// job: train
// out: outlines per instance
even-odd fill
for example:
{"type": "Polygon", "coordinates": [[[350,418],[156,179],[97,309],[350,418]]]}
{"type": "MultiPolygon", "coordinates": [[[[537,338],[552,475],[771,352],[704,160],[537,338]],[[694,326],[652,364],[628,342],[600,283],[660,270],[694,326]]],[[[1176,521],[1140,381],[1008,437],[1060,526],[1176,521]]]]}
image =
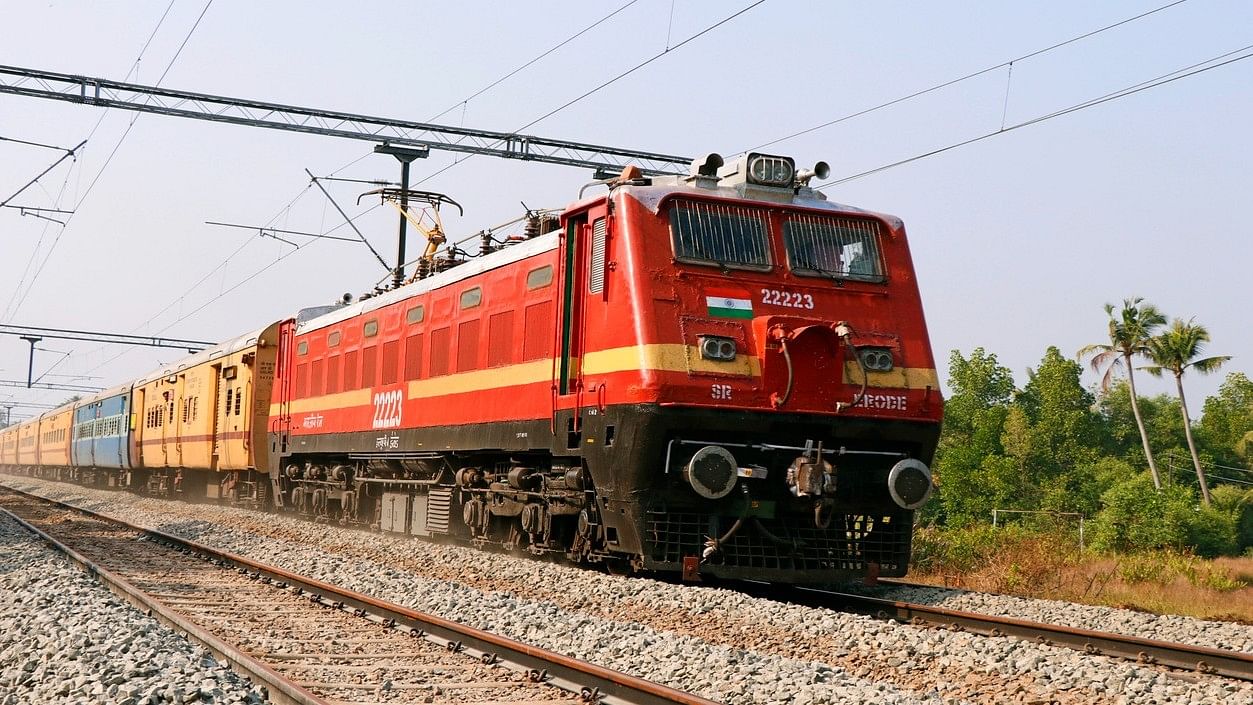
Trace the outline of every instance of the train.
{"type": "MultiPolygon", "coordinates": [[[[528,214],[510,237],[485,237],[476,257],[433,238],[414,277],[400,287],[301,311],[122,384],[0,431],[0,470],[188,499],[228,502],[387,532],[509,549],[627,572],[809,584],[906,573],[916,512],[933,492],[931,461],[939,438],[944,406],[904,226],[900,218],[833,203],[809,183],[830,171],[824,163],[801,170],[790,157],[751,153],[729,161],[713,153],[694,160],[686,176],[645,176],[635,167],[589,185],[563,210],[528,214]]],[[[261,299],[238,307],[240,320],[265,321],[274,305],[261,299]]]]}

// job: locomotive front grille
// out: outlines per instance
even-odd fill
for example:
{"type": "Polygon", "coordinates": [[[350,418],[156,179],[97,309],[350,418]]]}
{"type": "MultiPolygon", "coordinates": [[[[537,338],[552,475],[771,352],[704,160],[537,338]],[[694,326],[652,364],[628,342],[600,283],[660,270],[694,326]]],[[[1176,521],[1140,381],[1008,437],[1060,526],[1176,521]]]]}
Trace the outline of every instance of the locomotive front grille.
{"type": "MultiPolygon", "coordinates": [[[[902,574],[907,567],[911,528],[909,513],[864,515],[835,513],[827,529],[817,528],[806,518],[759,519],[760,525],[750,519],[708,559],[711,564],[750,570],[821,571],[865,571],[869,563],[878,563],[884,574],[902,574]]],[[[700,513],[651,512],[646,515],[651,558],[658,563],[679,564],[686,557],[701,556],[710,536],[727,531],[735,521],[734,517],[716,517],[700,513]]]]}

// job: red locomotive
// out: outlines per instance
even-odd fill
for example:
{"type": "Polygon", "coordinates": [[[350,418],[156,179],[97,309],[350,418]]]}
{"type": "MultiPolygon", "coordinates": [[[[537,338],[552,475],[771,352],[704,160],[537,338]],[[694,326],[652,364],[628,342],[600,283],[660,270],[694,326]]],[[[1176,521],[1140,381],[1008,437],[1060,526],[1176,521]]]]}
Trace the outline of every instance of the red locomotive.
{"type": "Polygon", "coordinates": [[[796,582],[824,582],[878,568],[885,576],[905,573],[914,511],[931,493],[929,463],[939,435],[942,403],[904,229],[899,220],[829,203],[786,158],[752,154],[726,167],[716,154],[697,161],[689,177],[645,178],[629,173],[548,221],[531,222],[530,237],[451,268],[429,260],[431,275],[383,295],[283,326],[270,422],[274,504],[420,535],[446,535],[624,567],[796,582]]]}
{"type": "MultiPolygon", "coordinates": [[[[356,303],[317,308],[150,375],[131,386],[131,458],[111,475],[118,484],[250,500],[277,509],[416,535],[451,537],[630,569],[788,582],[825,583],[870,572],[902,576],[908,565],[913,513],[931,494],[930,463],[939,435],[943,404],[903,225],[895,218],[830,203],[807,183],[827,166],[798,172],[789,158],[751,153],[730,164],[713,154],[694,162],[688,177],[642,177],[632,168],[554,217],[535,215],[522,233],[470,260],[445,246],[437,229],[414,282],[356,303]]],[[[38,457],[0,451],[0,465],[48,468],[38,457]]],[[[58,476],[99,477],[100,467],[56,467],[58,476]]]]}

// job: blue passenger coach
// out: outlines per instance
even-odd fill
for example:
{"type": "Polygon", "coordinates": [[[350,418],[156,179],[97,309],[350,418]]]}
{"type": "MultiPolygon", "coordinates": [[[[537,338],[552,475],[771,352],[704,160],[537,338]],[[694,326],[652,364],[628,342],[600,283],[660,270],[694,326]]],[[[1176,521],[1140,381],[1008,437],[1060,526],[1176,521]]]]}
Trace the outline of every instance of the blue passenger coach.
{"type": "Polygon", "coordinates": [[[111,481],[120,479],[121,475],[130,468],[130,409],[131,385],[127,384],[100,393],[92,397],[82,400],[75,410],[73,440],[71,448],[71,464],[78,468],[93,468],[105,470],[111,481]]]}

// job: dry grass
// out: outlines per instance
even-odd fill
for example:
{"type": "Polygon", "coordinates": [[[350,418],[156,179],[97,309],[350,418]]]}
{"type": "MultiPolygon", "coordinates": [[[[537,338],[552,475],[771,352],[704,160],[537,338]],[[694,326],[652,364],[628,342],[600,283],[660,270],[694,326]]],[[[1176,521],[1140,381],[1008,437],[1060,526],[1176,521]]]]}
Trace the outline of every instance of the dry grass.
{"type": "Polygon", "coordinates": [[[1080,553],[1068,537],[1046,534],[1003,536],[994,545],[963,546],[955,552],[949,547],[923,557],[908,578],[913,582],[1038,598],[1043,598],[1253,624],[1253,557],[1206,559],[1168,552],[1123,556],[1080,553]]]}

